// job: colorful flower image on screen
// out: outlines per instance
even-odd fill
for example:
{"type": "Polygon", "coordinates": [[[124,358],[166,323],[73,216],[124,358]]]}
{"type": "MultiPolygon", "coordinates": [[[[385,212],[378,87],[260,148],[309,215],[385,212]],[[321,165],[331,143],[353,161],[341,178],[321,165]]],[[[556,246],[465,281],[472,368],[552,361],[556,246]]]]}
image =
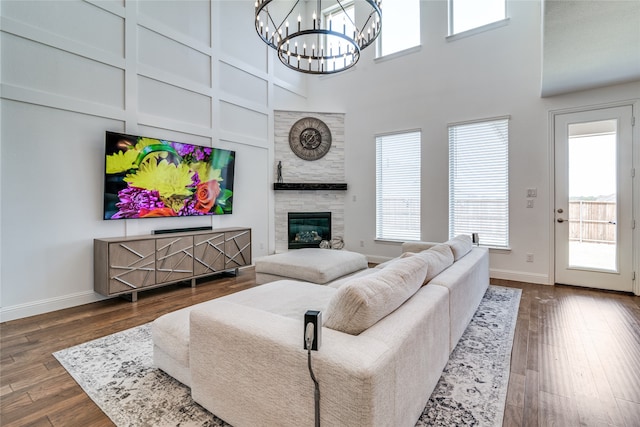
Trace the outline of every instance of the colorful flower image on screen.
{"type": "Polygon", "coordinates": [[[232,213],[235,151],[130,135],[106,132],[106,141],[104,211],[104,219],[117,219],[206,215],[219,215],[232,213]]]}

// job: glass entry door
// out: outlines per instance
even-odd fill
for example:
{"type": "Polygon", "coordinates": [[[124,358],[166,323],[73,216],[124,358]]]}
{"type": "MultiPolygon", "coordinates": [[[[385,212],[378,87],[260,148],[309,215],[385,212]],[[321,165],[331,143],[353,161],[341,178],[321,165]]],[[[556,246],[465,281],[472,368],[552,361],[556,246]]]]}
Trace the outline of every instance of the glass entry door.
{"type": "Polygon", "coordinates": [[[628,106],[559,115],[555,116],[555,283],[632,292],[632,149],[631,125],[632,108],[628,106]]]}

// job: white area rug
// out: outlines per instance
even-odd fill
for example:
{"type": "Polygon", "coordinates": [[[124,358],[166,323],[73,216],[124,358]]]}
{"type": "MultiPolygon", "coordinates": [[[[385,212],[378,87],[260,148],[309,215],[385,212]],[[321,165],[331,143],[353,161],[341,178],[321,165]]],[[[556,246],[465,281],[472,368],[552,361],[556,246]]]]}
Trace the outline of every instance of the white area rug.
{"type": "MultiPolygon", "coordinates": [[[[117,426],[229,426],[225,423],[191,400],[190,389],[154,367],[150,324],[146,324],[57,352],[53,354],[91,398],[117,426]]],[[[416,426],[502,426],[509,377],[510,359],[517,315],[521,293],[519,289],[490,286],[471,322],[451,356],[441,378],[416,426]]]]}

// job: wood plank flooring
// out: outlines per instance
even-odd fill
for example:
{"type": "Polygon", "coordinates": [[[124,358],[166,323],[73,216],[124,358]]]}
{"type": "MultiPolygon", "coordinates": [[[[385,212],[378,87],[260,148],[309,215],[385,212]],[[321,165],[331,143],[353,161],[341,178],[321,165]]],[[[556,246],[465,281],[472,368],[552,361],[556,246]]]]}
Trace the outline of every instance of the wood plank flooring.
{"type": "MultiPolygon", "coordinates": [[[[548,286],[492,280],[493,284],[519,288],[523,290],[515,336],[504,426],[640,426],[640,297],[561,286],[548,286]]],[[[225,277],[201,283],[195,288],[177,285],[140,293],[138,302],[132,303],[117,298],[0,324],[0,426],[113,426],[111,422],[72,379],[51,354],[55,351],[148,322],[165,313],[187,306],[255,286],[255,274],[252,268],[242,269],[237,277],[225,277]]]]}
{"type": "Polygon", "coordinates": [[[511,362],[511,372],[505,413],[504,426],[640,426],[640,297],[566,286],[548,286],[491,280],[493,284],[522,288],[523,292],[518,317],[511,362]]]}

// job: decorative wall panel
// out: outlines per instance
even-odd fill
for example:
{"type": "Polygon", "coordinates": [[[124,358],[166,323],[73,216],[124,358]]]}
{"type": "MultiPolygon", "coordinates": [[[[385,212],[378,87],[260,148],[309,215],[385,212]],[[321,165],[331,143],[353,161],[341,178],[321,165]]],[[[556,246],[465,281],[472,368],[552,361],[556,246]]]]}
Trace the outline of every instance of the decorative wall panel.
{"type": "Polygon", "coordinates": [[[124,19],[101,8],[80,0],[66,1],[2,1],[2,14],[4,18],[9,18],[29,25],[52,34],[57,35],[69,40],[78,40],[87,45],[124,58],[124,19]]]}
{"type": "Polygon", "coordinates": [[[183,89],[176,86],[140,76],[138,80],[138,84],[139,94],[138,99],[140,112],[170,119],[194,124],[205,127],[211,127],[211,98],[207,96],[183,89]]]}
{"type": "Polygon", "coordinates": [[[208,55],[190,47],[166,37],[163,35],[139,26],[138,35],[138,41],[139,45],[138,54],[138,60],[142,63],[167,72],[180,77],[188,79],[206,87],[211,87],[211,57],[208,55]],[[189,67],[184,65],[189,63],[189,67]]]}
{"type": "Polygon", "coordinates": [[[110,66],[64,50],[53,48],[41,43],[7,34],[2,34],[2,50],[9,52],[20,52],[20,56],[9,63],[3,60],[2,77],[4,83],[16,86],[54,94],[75,99],[124,108],[124,73],[122,69],[110,66]]]}

